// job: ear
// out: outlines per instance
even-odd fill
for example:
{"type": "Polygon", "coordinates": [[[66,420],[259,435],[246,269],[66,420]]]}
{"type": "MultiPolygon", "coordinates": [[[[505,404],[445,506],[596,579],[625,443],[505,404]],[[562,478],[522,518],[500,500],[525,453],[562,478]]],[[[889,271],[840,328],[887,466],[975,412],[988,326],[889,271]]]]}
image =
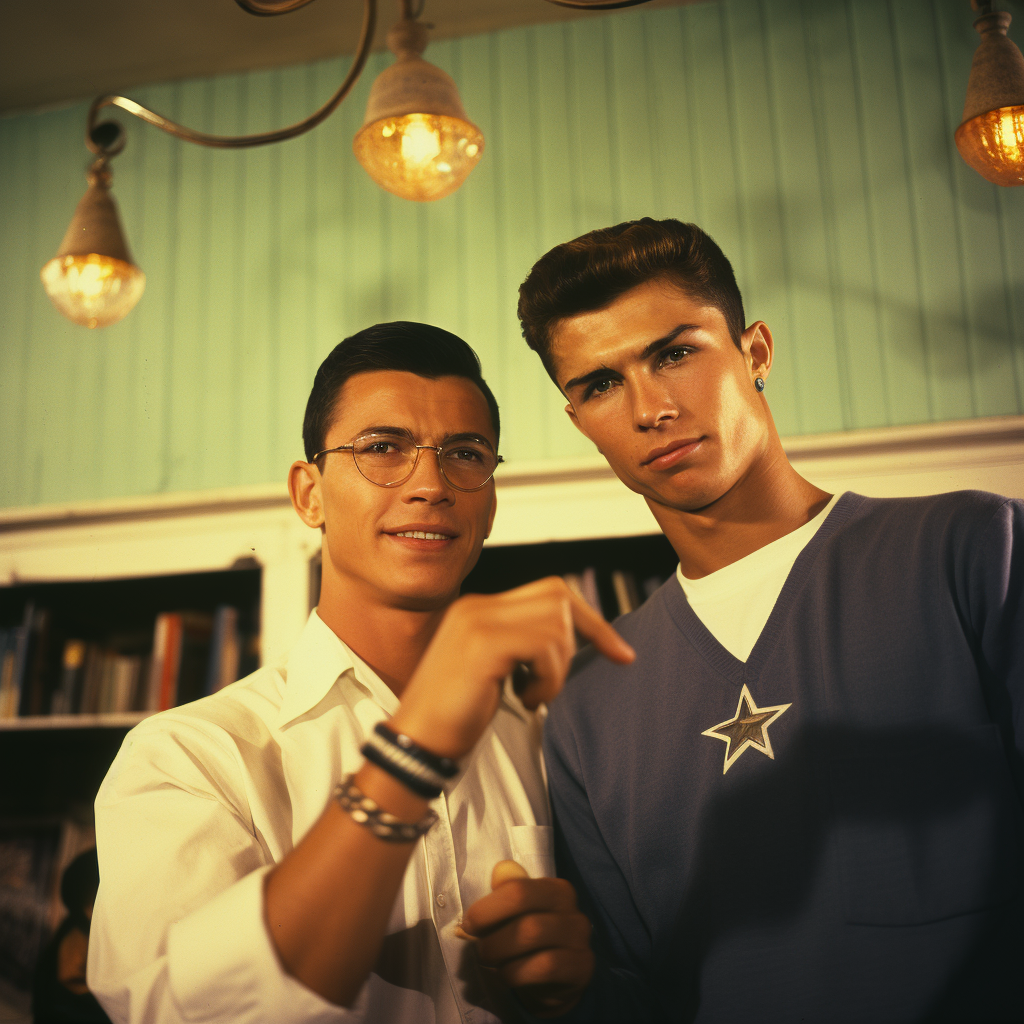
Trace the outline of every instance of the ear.
{"type": "Polygon", "coordinates": [[[293,463],[289,470],[288,487],[293,506],[302,521],[311,528],[318,528],[323,526],[325,520],[321,488],[321,475],[316,465],[301,460],[293,463]]]}
{"type": "MultiPolygon", "coordinates": [[[[588,440],[592,440],[586,430],[582,427],[575,410],[571,403],[565,406],[565,411],[573,424],[588,440]]],[[[599,447],[597,449],[599,453],[604,454],[599,447]]]]}
{"type": "Polygon", "coordinates": [[[770,373],[773,361],[774,347],[772,335],[768,325],[762,321],[756,321],[746,329],[741,337],[741,348],[750,373],[751,383],[756,376],[766,380],[770,373]]]}
{"type": "Polygon", "coordinates": [[[485,535],[485,541],[490,535],[492,530],[495,517],[497,504],[496,488],[492,480],[491,487],[491,501],[487,527],[485,535]]]}

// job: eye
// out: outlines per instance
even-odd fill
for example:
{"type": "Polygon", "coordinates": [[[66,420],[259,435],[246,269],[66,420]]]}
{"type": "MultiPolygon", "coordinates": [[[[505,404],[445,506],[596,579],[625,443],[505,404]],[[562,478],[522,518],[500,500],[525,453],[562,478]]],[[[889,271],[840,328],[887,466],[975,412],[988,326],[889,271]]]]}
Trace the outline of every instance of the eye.
{"type": "Polygon", "coordinates": [[[594,395],[600,395],[608,393],[615,384],[615,380],[610,377],[606,378],[600,378],[593,381],[586,389],[583,396],[584,401],[594,395]]]}
{"type": "Polygon", "coordinates": [[[461,446],[450,450],[446,453],[446,457],[454,461],[482,463],[486,460],[483,452],[477,449],[470,447],[461,446]]]}
{"type": "Polygon", "coordinates": [[[398,438],[383,437],[379,436],[370,436],[358,439],[354,443],[354,452],[359,455],[363,455],[378,458],[395,455],[403,451],[405,446],[402,440],[398,438]]]}
{"type": "Polygon", "coordinates": [[[694,351],[690,346],[675,346],[663,352],[659,361],[663,365],[670,365],[682,362],[688,355],[694,351]]]}

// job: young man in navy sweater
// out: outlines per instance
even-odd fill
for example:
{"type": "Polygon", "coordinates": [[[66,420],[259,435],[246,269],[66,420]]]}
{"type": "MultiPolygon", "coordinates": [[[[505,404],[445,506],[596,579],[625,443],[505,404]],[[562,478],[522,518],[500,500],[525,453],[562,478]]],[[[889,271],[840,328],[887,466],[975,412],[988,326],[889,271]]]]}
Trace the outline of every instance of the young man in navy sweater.
{"type": "Polygon", "coordinates": [[[551,708],[545,743],[560,873],[572,881],[596,927],[597,973],[576,1015],[583,1020],[820,1021],[1022,1018],[1024,822],[1024,503],[977,491],[889,501],[826,493],[798,475],[786,458],[768,406],[774,340],[764,321],[747,324],[731,266],[716,244],[693,224],[645,220],[596,231],[553,249],[536,264],[520,291],[523,332],[569,403],[565,410],[629,488],[643,495],[681,560],[677,575],[617,626],[639,655],[626,667],[583,653],[562,697],[551,708]]]}

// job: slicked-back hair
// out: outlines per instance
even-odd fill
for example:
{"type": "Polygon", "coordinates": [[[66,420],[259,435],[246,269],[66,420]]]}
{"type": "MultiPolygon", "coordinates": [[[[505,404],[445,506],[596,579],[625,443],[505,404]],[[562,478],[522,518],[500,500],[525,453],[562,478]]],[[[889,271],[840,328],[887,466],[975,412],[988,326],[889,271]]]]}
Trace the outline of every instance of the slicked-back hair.
{"type": "Polygon", "coordinates": [[[551,337],[560,320],[603,308],[632,288],[657,278],[671,282],[694,298],[719,309],[738,348],[745,325],[742,298],[730,263],[718,245],[698,226],[673,219],[659,220],[645,218],[590,232],[550,250],[535,263],[519,290],[518,315],[527,344],[539,355],[550,377],[558,384],[551,356],[551,337]]]}
{"type": "Polygon", "coordinates": [[[487,403],[497,443],[500,433],[500,422],[497,402],[482,375],[479,359],[467,343],[455,335],[435,326],[415,322],[399,321],[371,326],[343,340],[332,350],[319,367],[307,402],[303,424],[303,441],[306,460],[311,462],[314,455],[324,449],[325,439],[336,414],[338,397],[345,382],[355,374],[369,371],[388,370],[407,371],[430,380],[450,375],[467,379],[478,387],[487,403]]]}

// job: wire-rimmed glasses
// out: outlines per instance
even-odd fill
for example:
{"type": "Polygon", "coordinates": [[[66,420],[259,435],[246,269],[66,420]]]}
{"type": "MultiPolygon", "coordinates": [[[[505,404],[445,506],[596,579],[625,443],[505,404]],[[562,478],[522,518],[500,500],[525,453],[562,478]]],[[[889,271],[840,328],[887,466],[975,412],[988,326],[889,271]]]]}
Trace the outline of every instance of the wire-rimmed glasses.
{"type": "Polygon", "coordinates": [[[359,436],[350,443],[319,452],[310,460],[315,463],[323,456],[332,452],[351,451],[357,469],[364,478],[379,486],[394,487],[406,482],[415,471],[421,451],[432,450],[437,454],[440,472],[448,484],[460,491],[475,491],[486,485],[493,475],[498,464],[504,461],[483,438],[471,436],[451,439],[439,446],[416,444],[411,438],[398,434],[374,432],[359,436]]]}

